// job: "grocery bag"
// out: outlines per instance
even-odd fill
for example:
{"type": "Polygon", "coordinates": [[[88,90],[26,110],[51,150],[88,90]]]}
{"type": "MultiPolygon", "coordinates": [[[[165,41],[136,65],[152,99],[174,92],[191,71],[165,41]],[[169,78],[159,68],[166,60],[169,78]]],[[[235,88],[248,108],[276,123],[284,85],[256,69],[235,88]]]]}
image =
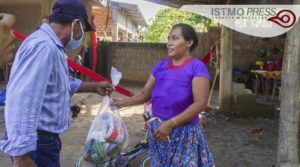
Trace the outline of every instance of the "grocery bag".
{"type": "MultiPolygon", "coordinates": [[[[98,113],[94,119],[89,131],[86,141],[85,149],[86,153],[84,160],[94,164],[99,165],[109,158],[116,155],[122,151],[126,149],[129,143],[129,137],[127,129],[123,121],[122,120],[118,110],[116,106],[111,106],[112,99],[108,96],[105,96],[99,109],[98,113]]],[[[114,86],[120,83],[119,82],[123,75],[112,66],[111,74],[111,78],[114,86]]]]}

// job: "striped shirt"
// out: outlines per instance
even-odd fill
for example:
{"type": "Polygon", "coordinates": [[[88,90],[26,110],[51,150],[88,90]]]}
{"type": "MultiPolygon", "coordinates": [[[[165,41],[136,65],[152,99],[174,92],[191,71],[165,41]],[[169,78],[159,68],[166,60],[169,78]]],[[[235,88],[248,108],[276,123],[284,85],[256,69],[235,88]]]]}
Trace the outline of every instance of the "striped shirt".
{"type": "Polygon", "coordinates": [[[16,54],[7,87],[7,91],[5,109],[5,116],[6,128],[8,135],[8,140],[0,141],[0,149],[5,153],[12,156],[20,156],[32,151],[36,150],[37,138],[37,130],[41,130],[56,133],[62,133],[68,128],[70,119],[70,97],[77,91],[81,84],[81,81],[69,76],[68,67],[65,54],[65,50],[63,45],[51,27],[47,24],[43,24],[42,26],[27,38],[22,44],[16,54]]]}

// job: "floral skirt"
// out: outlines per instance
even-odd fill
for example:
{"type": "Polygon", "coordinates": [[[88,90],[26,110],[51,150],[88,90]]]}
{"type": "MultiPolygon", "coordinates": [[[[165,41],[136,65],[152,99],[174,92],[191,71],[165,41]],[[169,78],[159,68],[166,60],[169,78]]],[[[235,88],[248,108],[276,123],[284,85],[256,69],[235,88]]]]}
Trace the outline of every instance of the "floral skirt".
{"type": "Polygon", "coordinates": [[[148,137],[149,141],[149,146],[151,165],[153,167],[213,167],[215,166],[213,158],[211,153],[209,150],[205,135],[204,134],[202,126],[199,121],[196,125],[185,125],[176,127],[172,129],[169,135],[170,139],[163,142],[155,140],[152,136],[156,127],[157,129],[162,122],[162,119],[155,119],[149,123],[149,133],[148,137]]]}

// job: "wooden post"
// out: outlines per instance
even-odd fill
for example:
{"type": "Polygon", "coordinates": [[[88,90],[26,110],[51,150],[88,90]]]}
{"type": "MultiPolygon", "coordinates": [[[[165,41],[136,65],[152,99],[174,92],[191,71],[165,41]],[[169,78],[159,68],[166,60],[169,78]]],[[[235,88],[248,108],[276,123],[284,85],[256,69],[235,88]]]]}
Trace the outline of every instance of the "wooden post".
{"type": "Polygon", "coordinates": [[[128,26],[127,25],[128,21],[128,17],[130,16],[126,16],[126,23],[125,34],[125,38],[124,42],[128,42],[128,26]]]}
{"type": "Polygon", "coordinates": [[[233,30],[230,29],[222,25],[221,30],[221,43],[220,64],[220,75],[219,102],[219,110],[223,112],[228,112],[231,110],[232,100],[232,77],[233,67],[232,63],[233,47],[233,30]]]}
{"type": "MultiPolygon", "coordinates": [[[[300,32],[300,22],[298,21],[294,27],[287,33],[284,52],[282,73],[281,88],[281,101],[280,105],[281,111],[280,110],[279,133],[278,145],[277,160],[277,166],[291,167],[299,163],[298,150],[298,139],[300,104],[300,32]]],[[[294,0],[294,4],[300,4],[300,0],[294,0]]]]}
{"type": "Polygon", "coordinates": [[[113,42],[117,42],[118,40],[118,7],[114,5],[112,7],[112,40],[113,42]]]}

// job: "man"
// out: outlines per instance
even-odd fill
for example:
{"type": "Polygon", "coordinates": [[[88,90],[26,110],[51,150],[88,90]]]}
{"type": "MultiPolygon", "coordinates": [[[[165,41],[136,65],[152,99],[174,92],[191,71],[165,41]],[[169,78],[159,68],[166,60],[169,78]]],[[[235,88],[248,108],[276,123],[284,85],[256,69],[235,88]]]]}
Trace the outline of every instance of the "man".
{"type": "Polygon", "coordinates": [[[59,156],[61,145],[59,134],[64,132],[68,128],[70,119],[70,98],[76,91],[95,92],[101,95],[109,94],[112,90],[112,86],[106,82],[83,82],[69,76],[67,63],[65,55],[65,48],[70,49],[75,49],[80,46],[85,31],[92,31],[94,30],[88,21],[87,13],[84,4],[79,0],[58,0],[53,7],[53,11],[49,20],[50,24],[44,24],[24,41],[16,54],[7,88],[7,96],[5,110],[5,116],[7,135],[6,140],[0,142],[0,148],[7,154],[13,157],[14,167],[60,167],[59,156]]]}
{"type": "Polygon", "coordinates": [[[15,20],[15,17],[9,14],[1,13],[0,14],[0,67],[5,64],[12,60],[13,56],[13,52],[15,48],[14,41],[14,36],[10,29],[10,27],[14,24],[15,20]]]}

